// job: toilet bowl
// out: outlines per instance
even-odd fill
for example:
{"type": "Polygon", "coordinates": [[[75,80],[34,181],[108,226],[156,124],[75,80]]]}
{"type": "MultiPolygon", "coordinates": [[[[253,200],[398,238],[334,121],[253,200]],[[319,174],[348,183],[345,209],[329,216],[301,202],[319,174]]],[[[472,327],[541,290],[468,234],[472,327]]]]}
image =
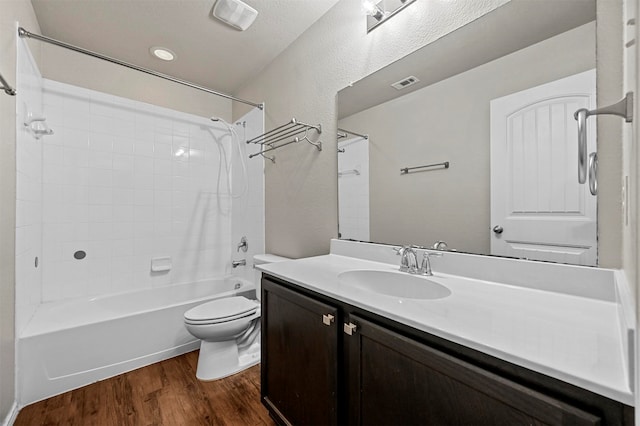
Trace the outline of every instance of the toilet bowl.
{"type": "MultiPolygon", "coordinates": [[[[196,376],[200,380],[209,381],[223,378],[239,372],[260,362],[260,302],[241,296],[236,296],[214,300],[197,306],[185,312],[184,321],[186,329],[195,337],[201,340],[196,376]]],[[[253,261],[257,264],[270,263],[289,259],[271,255],[255,255],[253,261]]],[[[259,289],[259,276],[256,276],[256,289],[259,289]]]]}

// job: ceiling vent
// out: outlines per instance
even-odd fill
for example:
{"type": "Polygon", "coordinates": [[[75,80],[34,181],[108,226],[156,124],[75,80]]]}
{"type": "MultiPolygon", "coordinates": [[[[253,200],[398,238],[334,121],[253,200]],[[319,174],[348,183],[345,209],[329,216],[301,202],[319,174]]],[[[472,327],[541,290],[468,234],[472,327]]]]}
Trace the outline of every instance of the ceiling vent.
{"type": "Polygon", "coordinates": [[[258,11],[240,0],[217,0],[212,12],[212,15],[223,22],[239,30],[243,31],[250,27],[258,15],[258,11]]]}
{"type": "Polygon", "coordinates": [[[410,86],[420,81],[417,77],[413,76],[409,76],[397,82],[392,84],[391,86],[398,90],[400,90],[410,86]]]}

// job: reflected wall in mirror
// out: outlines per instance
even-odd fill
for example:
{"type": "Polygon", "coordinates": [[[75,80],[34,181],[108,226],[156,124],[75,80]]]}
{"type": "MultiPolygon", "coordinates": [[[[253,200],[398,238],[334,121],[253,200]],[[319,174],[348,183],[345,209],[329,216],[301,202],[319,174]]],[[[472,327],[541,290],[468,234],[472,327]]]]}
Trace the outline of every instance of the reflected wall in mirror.
{"type": "MultiPolygon", "coordinates": [[[[338,136],[339,236],[343,238],[383,243],[431,246],[438,240],[446,241],[449,249],[478,254],[492,254],[587,265],[597,264],[596,197],[591,196],[586,185],[577,185],[577,129],[573,114],[579,107],[595,108],[596,29],[594,0],[513,0],[498,9],[340,91],[338,95],[338,136]],[[492,115],[491,106],[514,97],[520,99],[522,93],[535,93],[538,98],[526,101],[492,115]],[[505,192],[506,216],[499,219],[495,198],[500,191],[505,192]],[[450,167],[432,166],[401,173],[401,169],[448,162],[450,167]],[[509,142],[496,143],[496,129],[503,128],[509,142]],[[404,89],[397,90],[390,85],[409,79],[404,89]],[[569,82],[577,78],[586,84],[578,89],[569,82]],[[505,155],[495,157],[496,146],[505,148],[505,155]],[[562,85],[562,94],[546,91],[562,85]],[[368,140],[346,132],[350,131],[370,136],[368,140]],[[552,227],[538,228],[533,219],[552,227]],[[501,167],[507,172],[496,172],[501,167]]],[[[595,151],[595,129],[590,129],[590,152],[595,151]]]]}

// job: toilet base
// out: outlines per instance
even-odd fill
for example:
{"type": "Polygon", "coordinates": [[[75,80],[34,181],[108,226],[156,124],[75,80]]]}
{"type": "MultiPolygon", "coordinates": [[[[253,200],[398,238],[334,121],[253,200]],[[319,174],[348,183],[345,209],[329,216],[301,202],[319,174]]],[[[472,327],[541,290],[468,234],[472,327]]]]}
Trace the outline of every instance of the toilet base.
{"type": "Polygon", "coordinates": [[[211,381],[219,379],[235,374],[260,362],[260,350],[259,343],[251,346],[240,355],[238,351],[238,346],[235,340],[230,341],[214,342],[201,341],[200,351],[197,366],[196,377],[202,381],[211,381]]]}

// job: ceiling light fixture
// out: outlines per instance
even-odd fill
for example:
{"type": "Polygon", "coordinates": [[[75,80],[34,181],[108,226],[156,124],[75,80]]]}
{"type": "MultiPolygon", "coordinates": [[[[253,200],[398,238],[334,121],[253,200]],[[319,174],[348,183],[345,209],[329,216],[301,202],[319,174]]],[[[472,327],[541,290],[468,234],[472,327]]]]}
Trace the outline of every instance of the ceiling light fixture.
{"type": "Polygon", "coordinates": [[[407,6],[416,0],[362,0],[362,8],[367,17],[367,32],[371,31],[401,11],[407,6]]]}
{"type": "Polygon", "coordinates": [[[150,49],[150,53],[155,57],[162,60],[167,61],[173,61],[176,57],[175,53],[168,49],[163,47],[153,47],[150,49]]]}
{"type": "Polygon", "coordinates": [[[212,11],[212,15],[216,18],[238,30],[243,31],[249,28],[255,20],[258,14],[258,11],[240,0],[217,0],[212,11]]]}

